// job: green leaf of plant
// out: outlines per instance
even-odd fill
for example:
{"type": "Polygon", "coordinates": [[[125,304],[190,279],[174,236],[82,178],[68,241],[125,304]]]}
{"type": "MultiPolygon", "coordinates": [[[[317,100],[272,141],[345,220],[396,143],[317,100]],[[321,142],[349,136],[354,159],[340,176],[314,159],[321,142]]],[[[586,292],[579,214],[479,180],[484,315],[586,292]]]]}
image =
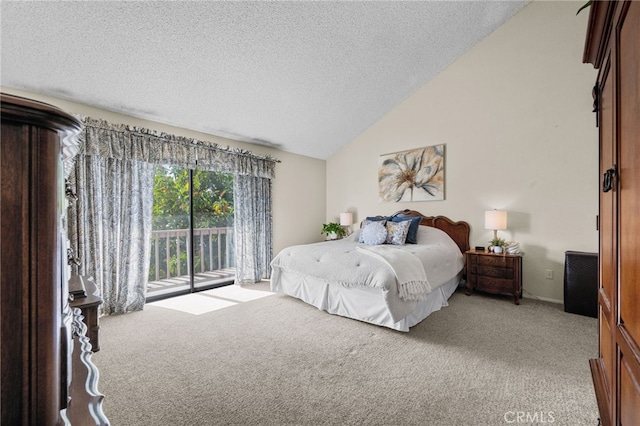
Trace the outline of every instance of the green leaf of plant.
{"type": "Polygon", "coordinates": [[[592,0],[590,0],[584,4],[577,12],[576,15],[577,15],[584,9],[592,5],[592,0]]]}

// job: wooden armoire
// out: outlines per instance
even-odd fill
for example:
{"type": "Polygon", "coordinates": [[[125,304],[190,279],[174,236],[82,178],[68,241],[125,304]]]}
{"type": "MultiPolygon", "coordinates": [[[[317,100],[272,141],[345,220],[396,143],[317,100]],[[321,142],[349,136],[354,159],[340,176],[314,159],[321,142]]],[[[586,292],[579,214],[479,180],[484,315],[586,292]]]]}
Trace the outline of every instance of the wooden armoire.
{"type": "Polygon", "coordinates": [[[599,207],[599,287],[598,298],[599,320],[599,356],[590,363],[600,418],[603,425],[640,425],[640,1],[599,1],[595,0],[591,6],[583,60],[594,65],[599,71],[593,91],[597,125],[599,129],[600,184],[599,207]]]}
{"type": "Polygon", "coordinates": [[[1,195],[0,212],[0,320],[1,387],[0,412],[2,425],[76,425],[83,426],[108,424],[101,407],[103,397],[97,390],[98,373],[90,358],[91,350],[80,310],[70,308],[68,284],[69,273],[65,219],[67,204],[64,170],[77,151],[77,142],[73,136],[81,130],[81,124],[77,119],[53,106],[2,93],[1,98],[0,180],[1,195]]]}

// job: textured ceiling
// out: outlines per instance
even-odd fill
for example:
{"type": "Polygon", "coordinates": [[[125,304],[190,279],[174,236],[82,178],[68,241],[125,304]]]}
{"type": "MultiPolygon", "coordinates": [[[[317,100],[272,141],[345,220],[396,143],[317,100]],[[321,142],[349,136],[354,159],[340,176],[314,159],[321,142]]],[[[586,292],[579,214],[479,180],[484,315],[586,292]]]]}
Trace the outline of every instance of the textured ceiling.
{"type": "Polygon", "coordinates": [[[36,2],[1,1],[1,85],[58,97],[138,117],[243,141],[263,144],[325,160],[521,9],[528,1],[308,2],[106,2],[36,2]]]}

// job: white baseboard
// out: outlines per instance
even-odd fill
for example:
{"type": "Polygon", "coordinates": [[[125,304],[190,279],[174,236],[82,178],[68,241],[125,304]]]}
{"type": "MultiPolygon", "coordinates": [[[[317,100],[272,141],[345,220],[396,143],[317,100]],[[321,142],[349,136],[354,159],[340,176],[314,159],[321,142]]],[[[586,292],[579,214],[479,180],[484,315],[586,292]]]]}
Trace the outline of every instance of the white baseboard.
{"type": "Polygon", "coordinates": [[[559,304],[564,304],[564,301],[562,300],[555,299],[538,296],[528,293],[527,294],[523,294],[523,298],[528,298],[548,302],[559,304]]]}

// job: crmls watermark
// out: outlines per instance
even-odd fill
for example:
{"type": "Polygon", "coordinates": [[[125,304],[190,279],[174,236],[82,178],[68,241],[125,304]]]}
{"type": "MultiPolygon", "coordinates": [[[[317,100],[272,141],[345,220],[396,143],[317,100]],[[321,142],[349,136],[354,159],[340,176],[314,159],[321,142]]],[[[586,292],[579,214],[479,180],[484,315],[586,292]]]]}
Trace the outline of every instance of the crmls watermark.
{"type": "Polygon", "coordinates": [[[508,411],[503,416],[506,423],[511,424],[550,424],[555,422],[554,412],[552,411],[545,412],[545,411],[528,412],[522,411],[508,411]]]}

